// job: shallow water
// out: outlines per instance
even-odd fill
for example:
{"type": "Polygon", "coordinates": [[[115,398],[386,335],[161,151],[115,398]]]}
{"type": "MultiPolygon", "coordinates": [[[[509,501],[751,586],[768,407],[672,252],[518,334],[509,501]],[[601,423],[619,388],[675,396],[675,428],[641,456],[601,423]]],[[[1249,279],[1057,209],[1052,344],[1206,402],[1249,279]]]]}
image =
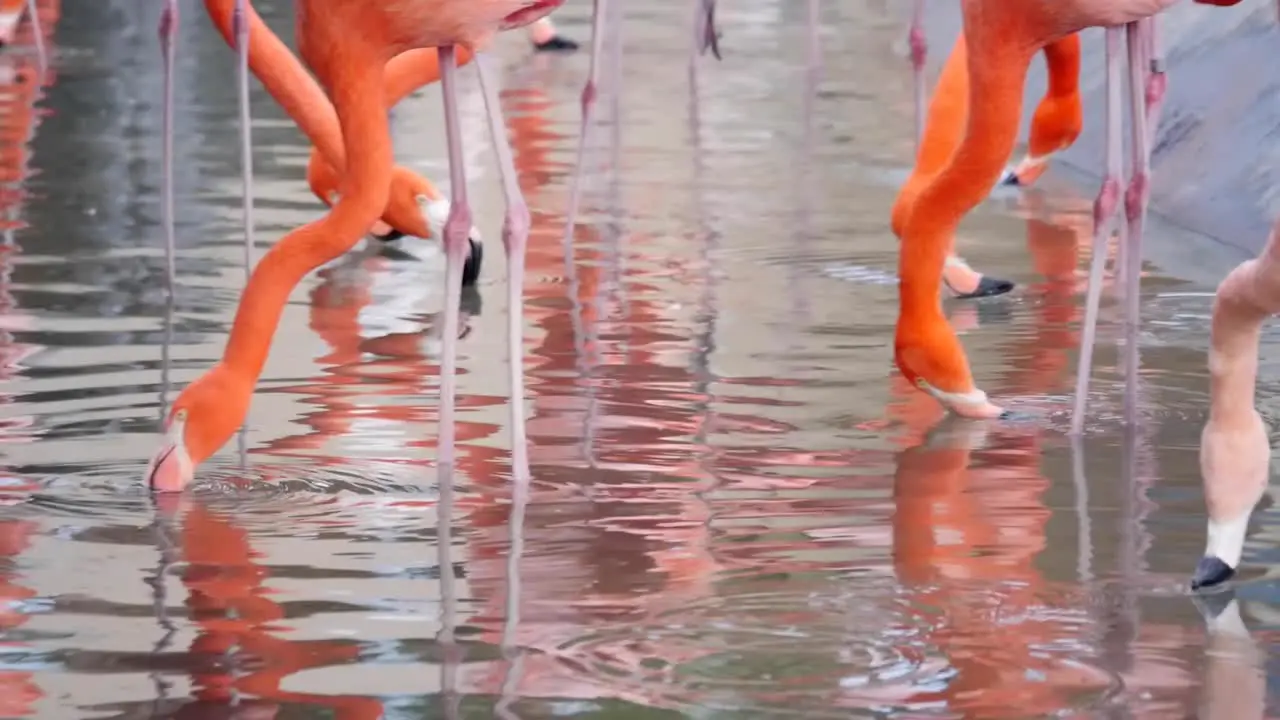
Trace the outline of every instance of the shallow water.
{"type": "MultiPolygon", "coordinates": [[[[603,122],[592,134],[584,214],[567,263],[561,233],[586,56],[530,58],[519,34],[502,44],[512,140],[534,220],[525,301],[529,431],[535,480],[526,493],[509,483],[500,194],[479,117],[483,105],[471,72],[466,72],[469,171],[489,258],[462,347],[458,474],[443,478],[434,465],[442,261],[425,242],[405,248],[417,259],[360,252],[312,276],[293,296],[250,414],[246,456],[231,442],[190,494],[153,504],[139,482],[164,400],[218,358],[243,280],[232,56],[195,6],[182,19],[178,187],[181,282],[173,318],[166,317],[158,199],[160,79],[153,2],[68,0],[57,23],[50,85],[33,109],[30,56],[21,44],[0,57],[26,84],[3,86],[7,234],[1,274],[0,717],[734,717],[1260,717],[1278,711],[1269,656],[1280,630],[1277,587],[1264,576],[1277,530],[1274,511],[1257,512],[1237,607],[1252,635],[1207,631],[1184,585],[1204,540],[1195,449],[1206,399],[1204,346],[1212,291],[1147,268],[1140,430],[1123,430],[1119,304],[1106,297],[1087,437],[1076,447],[1066,440],[1081,308],[1089,200],[1049,179],[1036,192],[999,193],[964,225],[960,250],[978,267],[1021,283],[1012,297],[948,306],[984,389],[1026,411],[1027,421],[989,426],[947,418],[891,369],[895,249],[886,214],[911,159],[911,92],[904,52],[904,7],[868,0],[826,3],[822,76],[806,75],[803,3],[769,0],[722,3],[724,63],[701,62],[693,93],[686,67],[688,2],[656,0],[626,15],[621,98],[602,97],[603,122]]],[[[308,145],[255,87],[258,250],[322,211],[302,180],[308,145]]],[[[393,119],[400,162],[447,178],[435,87],[398,107],[393,119]]],[[[557,18],[566,33],[585,40],[588,4],[574,1],[557,18]]],[[[288,37],[285,3],[254,3],[288,37]]],[[[1259,396],[1274,410],[1280,388],[1272,362],[1259,396]]]]}

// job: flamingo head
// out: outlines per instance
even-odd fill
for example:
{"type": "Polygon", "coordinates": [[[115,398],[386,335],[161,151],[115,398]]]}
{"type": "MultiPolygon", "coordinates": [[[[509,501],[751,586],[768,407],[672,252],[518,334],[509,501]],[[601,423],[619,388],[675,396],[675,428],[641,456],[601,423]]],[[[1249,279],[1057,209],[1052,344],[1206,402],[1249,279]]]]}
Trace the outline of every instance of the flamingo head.
{"type": "Polygon", "coordinates": [[[252,383],[247,383],[220,363],[184,389],[175,400],[164,425],[160,446],[148,464],[146,475],[147,484],[154,492],[180,492],[193,480],[195,468],[224,446],[244,421],[252,391],[252,383]]]}

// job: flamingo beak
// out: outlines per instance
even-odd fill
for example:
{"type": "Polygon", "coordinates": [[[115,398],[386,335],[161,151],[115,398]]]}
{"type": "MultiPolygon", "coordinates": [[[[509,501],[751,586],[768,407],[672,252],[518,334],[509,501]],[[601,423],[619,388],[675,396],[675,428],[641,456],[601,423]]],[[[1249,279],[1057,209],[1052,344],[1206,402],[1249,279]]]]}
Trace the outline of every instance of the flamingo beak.
{"type": "Polygon", "coordinates": [[[185,411],[180,411],[172,420],[162,440],[161,446],[148,464],[145,476],[148,487],[154,492],[181,492],[194,478],[194,466],[185,445],[184,437],[185,425],[185,411]]]}
{"type": "Polygon", "coordinates": [[[1006,170],[999,184],[1004,186],[1029,187],[1035,183],[1044,173],[1048,166],[1048,157],[1037,158],[1028,156],[1015,167],[1006,170]]]}

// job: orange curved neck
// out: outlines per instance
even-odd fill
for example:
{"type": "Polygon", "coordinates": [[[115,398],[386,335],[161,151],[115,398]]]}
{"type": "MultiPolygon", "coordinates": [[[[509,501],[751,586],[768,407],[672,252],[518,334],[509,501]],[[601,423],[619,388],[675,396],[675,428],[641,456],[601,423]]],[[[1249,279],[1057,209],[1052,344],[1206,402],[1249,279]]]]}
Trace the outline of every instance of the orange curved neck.
{"type": "MultiPolygon", "coordinates": [[[[249,26],[249,66],[268,92],[282,107],[334,168],[340,171],[346,166],[342,134],[337,115],[323,90],[288,48],[270,29],[252,7],[246,7],[249,26]]],[[[205,0],[206,9],[212,22],[229,45],[234,47],[235,41],[232,31],[232,20],[235,0],[205,0]]]]}
{"type": "Polygon", "coordinates": [[[1048,76],[1048,96],[1060,98],[1072,96],[1078,94],[1081,63],[1081,47],[1079,34],[1072,34],[1058,41],[1050,43],[1044,47],[1043,52],[1045,57],[1048,76]]]}

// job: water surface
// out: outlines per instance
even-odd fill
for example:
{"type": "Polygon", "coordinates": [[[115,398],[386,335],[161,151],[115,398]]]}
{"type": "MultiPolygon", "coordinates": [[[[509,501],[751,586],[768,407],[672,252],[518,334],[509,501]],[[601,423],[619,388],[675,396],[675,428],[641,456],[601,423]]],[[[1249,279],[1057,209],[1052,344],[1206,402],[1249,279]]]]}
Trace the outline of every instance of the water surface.
{"type": "MultiPolygon", "coordinates": [[[[1033,419],[994,425],[950,419],[891,369],[896,257],[887,211],[911,161],[911,86],[904,45],[905,6],[868,0],[823,4],[822,73],[807,74],[803,2],[749,0],[721,4],[726,60],[688,73],[689,2],[658,0],[626,10],[618,95],[605,93],[589,149],[584,218],[566,252],[563,219],[587,57],[532,57],[519,33],[504,40],[504,107],[533,222],[524,311],[528,418],[535,480],[526,490],[510,483],[500,193],[481,118],[483,104],[472,71],[465,76],[469,176],[489,259],[477,294],[465,300],[469,333],[461,345],[459,468],[448,476],[434,466],[443,261],[428,243],[410,244],[407,255],[359,251],[310,277],[294,294],[251,411],[244,456],[233,441],[205,470],[193,492],[155,504],[139,482],[164,401],[218,359],[243,281],[232,56],[196,6],[183,15],[178,126],[179,294],[166,311],[159,216],[160,72],[154,29],[160,3],[69,0],[60,9],[43,96],[33,93],[35,70],[24,44],[4,53],[5,249],[0,255],[0,453],[0,717],[489,718],[817,718],[1262,717],[1277,710],[1267,658],[1280,628],[1275,585],[1263,576],[1278,534],[1273,511],[1258,512],[1236,606],[1251,634],[1209,633],[1184,584],[1204,542],[1196,448],[1207,396],[1204,349],[1212,289],[1146,268],[1140,427],[1125,431],[1116,347],[1121,305],[1107,294],[1086,438],[1067,442],[1089,227],[1089,198],[1052,178],[1029,193],[999,193],[962,226],[960,250],[977,266],[1020,283],[1011,297],[947,306],[983,387],[1033,419]]],[[[309,145],[255,85],[258,252],[322,210],[302,180],[309,145]]],[[[398,160],[447,185],[438,88],[426,88],[393,114],[398,160]]],[[[587,39],[589,3],[572,2],[556,17],[566,34],[587,39]]],[[[254,3],[286,38],[292,34],[287,2],[254,3]]],[[[1274,411],[1280,374],[1268,363],[1259,402],[1274,411]]]]}

